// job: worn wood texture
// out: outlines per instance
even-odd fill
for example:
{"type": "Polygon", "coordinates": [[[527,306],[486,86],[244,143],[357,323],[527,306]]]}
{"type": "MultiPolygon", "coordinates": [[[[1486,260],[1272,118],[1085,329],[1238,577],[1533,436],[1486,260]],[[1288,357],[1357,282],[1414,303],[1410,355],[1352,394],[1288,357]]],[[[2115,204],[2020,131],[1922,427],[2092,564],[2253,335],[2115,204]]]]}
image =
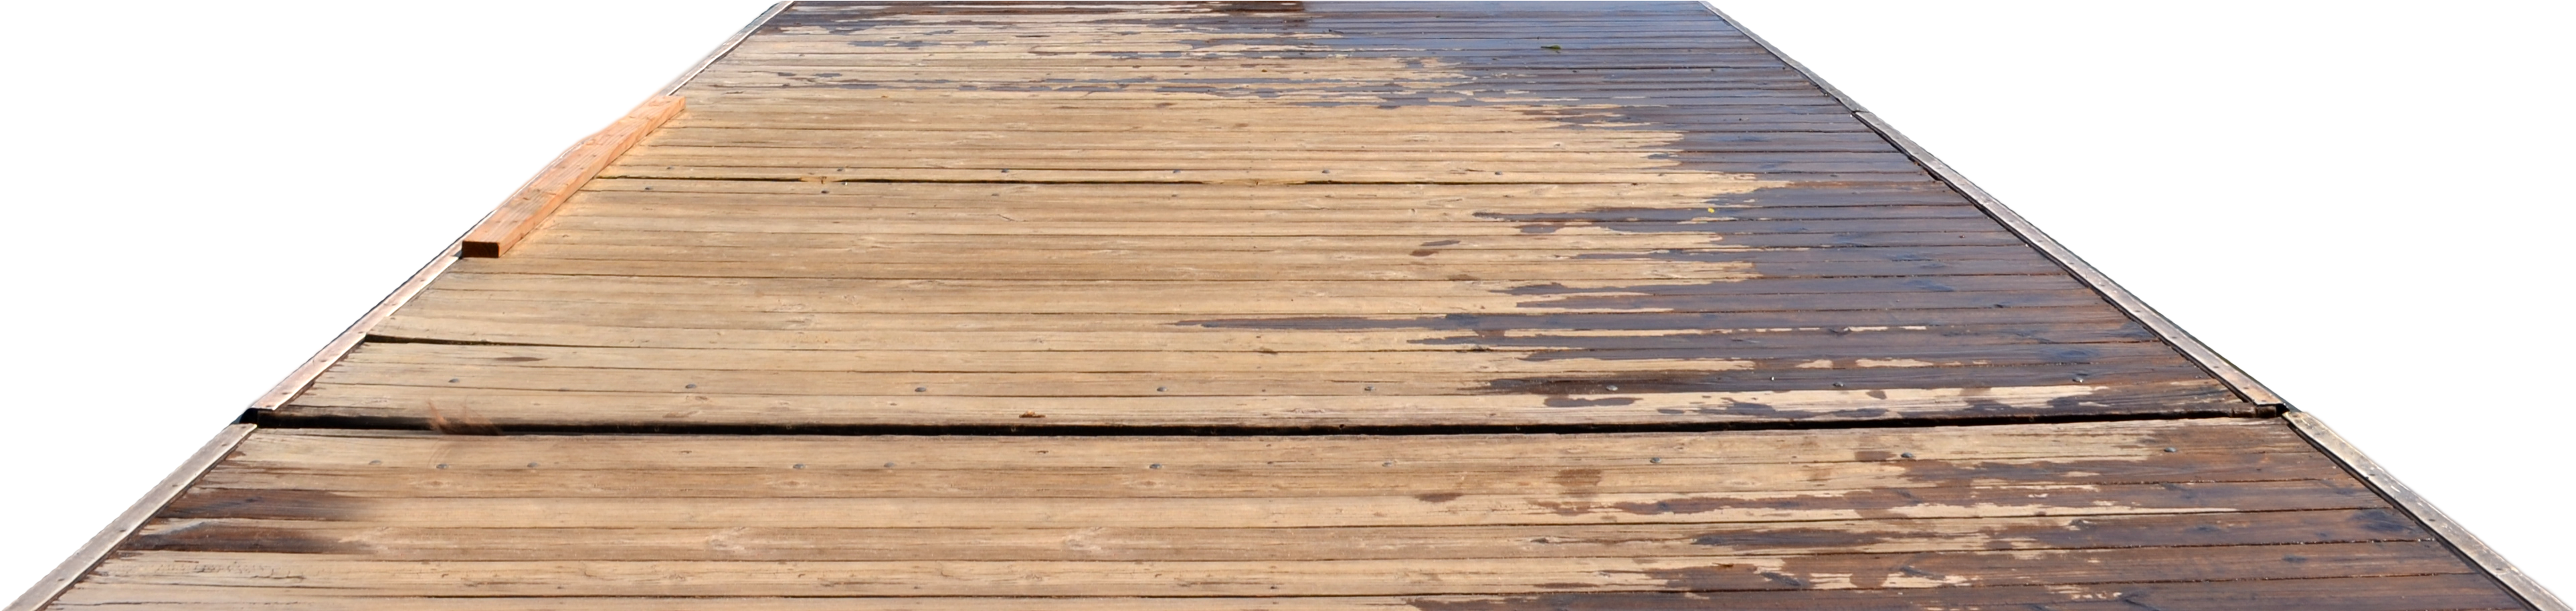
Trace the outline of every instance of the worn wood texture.
{"type": "Polygon", "coordinates": [[[1764,46],[1693,3],[912,3],[785,2],[698,67],[661,98],[563,158],[461,244],[464,259],[430,269],[272,398],[286,402],[171,499],[141,506],[36,600],[54,609],[1620,609],[2323,609],[2417,611],[2529,608],[2477,563],[2280,420],[2253,404],[2080,276],[1764,46]]]}
{"type": "Polygon", "coordinates": [[[2515,601],[2277,420],[2214,419],[2072,424],[1647,434],[1220,437],[445,436],[416,432],[265,429],[250,437],[63,597],[53,608],[761,608],[776,607],[885,608],[1936,609],[1979,608],[2508,609],[2515,601]]]}
{"type": "Polygon", "coordinates": [[[473,409],[502,427],[877,426],[1648,426],[1797,421],[2255,414],[2255,407],[1880,137],[1833,96],[1713,14],[1691,3],[1538,4],[1354,3],[883,4],[804,2],[783,8],[674,90],[690,107],[600,170],[504,258],[462,260],[280,411],[282,418],[423,423],[432,403],[473,409]]]}

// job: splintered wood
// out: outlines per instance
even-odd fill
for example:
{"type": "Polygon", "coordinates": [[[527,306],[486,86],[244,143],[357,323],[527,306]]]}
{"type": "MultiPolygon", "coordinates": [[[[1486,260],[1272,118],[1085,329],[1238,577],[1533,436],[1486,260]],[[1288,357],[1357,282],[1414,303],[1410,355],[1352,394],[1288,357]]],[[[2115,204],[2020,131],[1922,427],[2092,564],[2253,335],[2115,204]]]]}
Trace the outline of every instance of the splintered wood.
{"type": "Polygon", "coordinates": [[[2254,414],[2257,409],[1922,169],[1809,80],[1697,5],[1127,4],[905,5],[796,3],[680,88],[688,107],[599,172],[504,258],[461,260],[280,413],[335,421],[419,422],[432,403],[471,409],[504,430],[588,426],[1615,426],[1962,418],[2254,414]]]}
{"type": "Polygon", "coordinates": [[[1652,434],[1219,437],[442,436],[424,432],[267,429],[259,432],[139,533],[55,608],[466,609],[1644,609],[2509,609],[2516,603],[2274,418],[2076,424],[1652,434]]]}

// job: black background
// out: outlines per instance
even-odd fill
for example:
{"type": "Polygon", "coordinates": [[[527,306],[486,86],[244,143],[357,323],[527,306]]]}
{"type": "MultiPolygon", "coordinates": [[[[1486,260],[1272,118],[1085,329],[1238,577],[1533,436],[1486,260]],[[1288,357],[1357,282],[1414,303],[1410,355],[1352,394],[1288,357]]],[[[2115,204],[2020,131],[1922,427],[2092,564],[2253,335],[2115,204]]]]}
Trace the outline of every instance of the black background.
{"type": "MultiPolygon", "coordinates": [[[[2515,176],[2469,141],[2525,122],[2484,97],[2475,44],[2444,44],[2445,18],[2080,8],[2009,10],[1940,3],[1940,9],[1767,4],[1727,10],[2014,205],[2289,399],[2327,418],[2544,580],[2560,575],[2547,492],[2567,481],[2539,401],[2549,378],[2526,355],[2564,334],[2536,316],[2555,310],[2514,260],[2526,241],[2546,240],[2531,202],[2505,192],[2515,176]]],[[[50,223],[14,263],[24,360],[15,441],[6,444],[16,581],[29,584],[225,424],[258,390],[356,315],[568,139],[604,121],[761,8],[757,2],[694,8],[441,8],[397,15],[279,10],[169,10],[143,31],[71,31],[72,49],[37,56],[27,74],[51,85],[14,90],[33,138],[26,179],[62,185],[43,201],[20,201],[50,223]]],[[[95,21],[96,13],[63,13],[56,21],[95,21]]]]}

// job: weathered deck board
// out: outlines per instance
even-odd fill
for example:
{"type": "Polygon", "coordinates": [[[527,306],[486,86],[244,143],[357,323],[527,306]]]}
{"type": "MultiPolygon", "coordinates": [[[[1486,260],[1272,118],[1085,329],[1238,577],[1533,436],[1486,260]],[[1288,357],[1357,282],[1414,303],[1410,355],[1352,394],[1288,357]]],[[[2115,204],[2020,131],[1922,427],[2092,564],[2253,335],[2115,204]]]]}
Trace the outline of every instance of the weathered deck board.
{"type": "Polygon", "coordinates": [[[1831,94],[1712,14],[1690,3],[1593,4],[798,4],[777,15],[680,88],[689,108],[615,161],[506,258],[459,262],[281,414],[418,422],[434,402],[456,404],[511,426],[1110,424],[1188,426],[1652,424],[1854,419],[2251,414],[2260,412],[1860,122],[1831,94]]]}
{"type": "Polygon", "coordinates": [[[442,436],[428,433],[271,429],[256,433],[59,602],[56,608],[279,605],[289,608],[581,608],[611,604],[761,606],[821,597],[855,608],[948,608],[973,597],[989,608],[1674,608],[1942,608],[2006,603],[2076,609],[2112,596],[2173,608],[2511,609],[2512,600],[2277,420],[2221,419],[2074,424],[1711,433],[1259,437],[442,436]]]}

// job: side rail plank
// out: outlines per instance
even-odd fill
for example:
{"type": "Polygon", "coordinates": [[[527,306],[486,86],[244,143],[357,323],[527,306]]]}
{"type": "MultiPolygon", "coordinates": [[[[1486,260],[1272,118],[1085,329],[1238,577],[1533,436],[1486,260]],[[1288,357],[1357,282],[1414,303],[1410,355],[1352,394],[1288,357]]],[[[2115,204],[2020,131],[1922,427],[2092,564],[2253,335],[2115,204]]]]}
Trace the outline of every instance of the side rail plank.
{"type": "Polygon", "coordinates": [[[258,427],[253,424],[231,424],[172,473],[35,585],[6,607],[4,611],[35,611],[50,603],[86,574],[151,518],[226,456],[258,427]]]}
{"type": "Polygon", "coordinates": [[[2395,504],[2402,508],[2457,551],[2539,611],[2571,611],[2567,604],[2418,494],[2310,413],[2293,409],[2282,414],[2294,430],[2395,504]]]}
{"type": "Polygon", "coordinates": [[[1844,105],[1848,111],[1932,175],[1957,190],[2001,224],[2150,329],[2253,404],[2275,410],[2288,406],[2285,400],[2116,283],[1962,175],[1813,72],[1748,29],[1711,2],[1703,1],[1702,5],[1772,55],[1844,105]]]}

